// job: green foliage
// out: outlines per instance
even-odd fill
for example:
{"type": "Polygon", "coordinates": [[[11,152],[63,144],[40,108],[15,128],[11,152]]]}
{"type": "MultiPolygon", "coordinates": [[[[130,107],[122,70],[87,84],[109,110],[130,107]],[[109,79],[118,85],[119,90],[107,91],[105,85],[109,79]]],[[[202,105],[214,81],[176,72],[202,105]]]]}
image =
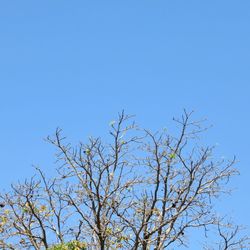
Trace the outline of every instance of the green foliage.
{"type": "Polygon", "coordinates": [[[173,158],[174,160],[176,156],[175,153],[171,153],[169,156],[169,157],[172,161],[173,158]]]}
{"type": "Polygon", "coordinates": [[[58,244],[53,246],[48,249],[49,250],[86,250],[86,245],[85,243],[74,240],[75,241],[73,241],[66,243],[58,244]]]}

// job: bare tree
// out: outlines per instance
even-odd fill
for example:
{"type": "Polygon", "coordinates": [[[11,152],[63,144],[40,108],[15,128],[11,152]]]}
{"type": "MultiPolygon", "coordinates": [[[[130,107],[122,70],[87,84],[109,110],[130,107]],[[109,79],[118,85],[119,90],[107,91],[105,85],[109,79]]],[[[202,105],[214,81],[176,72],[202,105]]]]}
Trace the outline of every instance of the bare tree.
{"type": "Polygon", "coordinates": [[[180,119],[173,119],[180,128],[178,136],[172,136],[165,130],[154,133],[136,126],[131,117],[122,112],[117,120],[110,124],[110,141],[105,143],[99,138],[90,138],[87,144],[79,143],[76,147],[66,142],[66,138],[62,136],[62,131],[58,128],[54,137],[48,137],[48,141],[56,147],[57,151],[56,157],[58,163],[57,176],[51,179],[47,178],[41,169],[37,168],[37,174],[30,180],[12,186],[11,191],[0,194],[0,249],[47,249],[56,244],[61,244],[74,240],[81,243],[83,248],[89,249],[108,250],[114,249],[149,250],[172,249],[178,246],[189,246],[187,234],[189,230],[202,229],[205,235],[210,230],[216,229],[218,237],[222,239],[217,249],[231,250],[236,249],[249,249],[248,237],[239,237],[239,227],[232,227],[232,224],[225,224],[218,216],[213,207],[214,202],[221,194],[230,192],[225,187],[231,177],[239,173],[234,167],[235,159],[229,161],[213,159],[213,147],[202,147],[198,145],[198,135],[204,131],[200,122],[191,122],[191,113],[184,112],[180,119]]]}

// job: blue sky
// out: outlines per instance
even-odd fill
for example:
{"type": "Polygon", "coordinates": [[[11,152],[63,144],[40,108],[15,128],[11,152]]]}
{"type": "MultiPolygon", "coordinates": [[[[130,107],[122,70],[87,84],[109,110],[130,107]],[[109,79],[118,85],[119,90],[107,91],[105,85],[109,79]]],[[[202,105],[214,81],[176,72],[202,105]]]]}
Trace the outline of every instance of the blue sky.
{"type": "Polygon", "coordinates": [[[53,169],[53,148],[43,141],[48,134],[52,134],[57,126],[62,127],[69,138],[74,141],[83,140],[90,135],[104,135],[108,128],[108,124],[122,108],[131,114],[136,114],[138,122],[147,128],[156,129],[170,125],[172,117],[180,115],[183,109],[194,110],[197,119],[206,117],[213,126],[205,135],[205,142],[209,144],[218,143],[217,151],[219,155],[230,157],[236,155],[239,161],[238,167],[242,174],[233,181],[233,185],[237,188],[232,197],[226,198],[221,206],[226,211],[231,211],[237,221],[250,226],[249,178],[250,174],[249,144],[250,112],[250,4],[248,0],[234,1],[228,0],[214,1],[168,1],[164,0],[154,1],[116,1],[74,1],[56,0],[24,1],[1,1],[0,8],[0,102],[1,127],[0,131],[1,177],[0,188],[8,189],[9,184],[19,179],[33,174],[32,164],[39,165],[48,172],[53,169]]]}

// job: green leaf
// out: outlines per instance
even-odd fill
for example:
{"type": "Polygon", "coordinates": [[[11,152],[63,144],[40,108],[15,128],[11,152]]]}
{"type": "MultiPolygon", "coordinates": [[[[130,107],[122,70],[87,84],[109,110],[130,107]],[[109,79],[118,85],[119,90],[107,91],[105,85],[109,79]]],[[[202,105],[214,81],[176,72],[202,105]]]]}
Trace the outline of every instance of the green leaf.
{"type": "Polygon", "coordinates": [[[176,154],[175,153],[171,153],[169,156],[170,159],[174,159],[176,156],[176,154]]]}

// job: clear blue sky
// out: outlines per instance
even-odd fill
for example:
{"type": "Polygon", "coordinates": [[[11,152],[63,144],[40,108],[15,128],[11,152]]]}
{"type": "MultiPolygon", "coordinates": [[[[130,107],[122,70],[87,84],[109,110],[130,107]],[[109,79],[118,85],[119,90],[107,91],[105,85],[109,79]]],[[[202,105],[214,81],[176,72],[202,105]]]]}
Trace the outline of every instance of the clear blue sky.
{"type": "Polygon", "coordinates": [[[232,212],[239,222],[250,226],[250,204],[249,200],[250,182],[250,132],[250,1],[213,0],[207,1],[128,0],[82,1],[49,0],[37,1],[13,1],[9,0],[0,2],[0,132],[1,178],[0,187],[7,189],[10,183],[33,174],[32,164],[37,164],[47,171],[53,170],[53,149],[42,140],[49,134],[52,134],[57,126],[62,127],[68,137],[74,141],[83,140],[89,135],[102,135],[107,131],[109,122],[124,108],[128,113],[136,114],[140,124],[149,128],[156,129],[170,124],[172,117],[180,114],[183,108],[196,111],[195,117],[200,118],[207,117],[210,124],[214,125],[206,135],[206,142],[210,144],[219,143],[218,153],[227,157],[237,155],[240,162],[237,166],[243,173],[232,182],[237,189],[230,198],[226,199],[223,209],[232,212]]]}

